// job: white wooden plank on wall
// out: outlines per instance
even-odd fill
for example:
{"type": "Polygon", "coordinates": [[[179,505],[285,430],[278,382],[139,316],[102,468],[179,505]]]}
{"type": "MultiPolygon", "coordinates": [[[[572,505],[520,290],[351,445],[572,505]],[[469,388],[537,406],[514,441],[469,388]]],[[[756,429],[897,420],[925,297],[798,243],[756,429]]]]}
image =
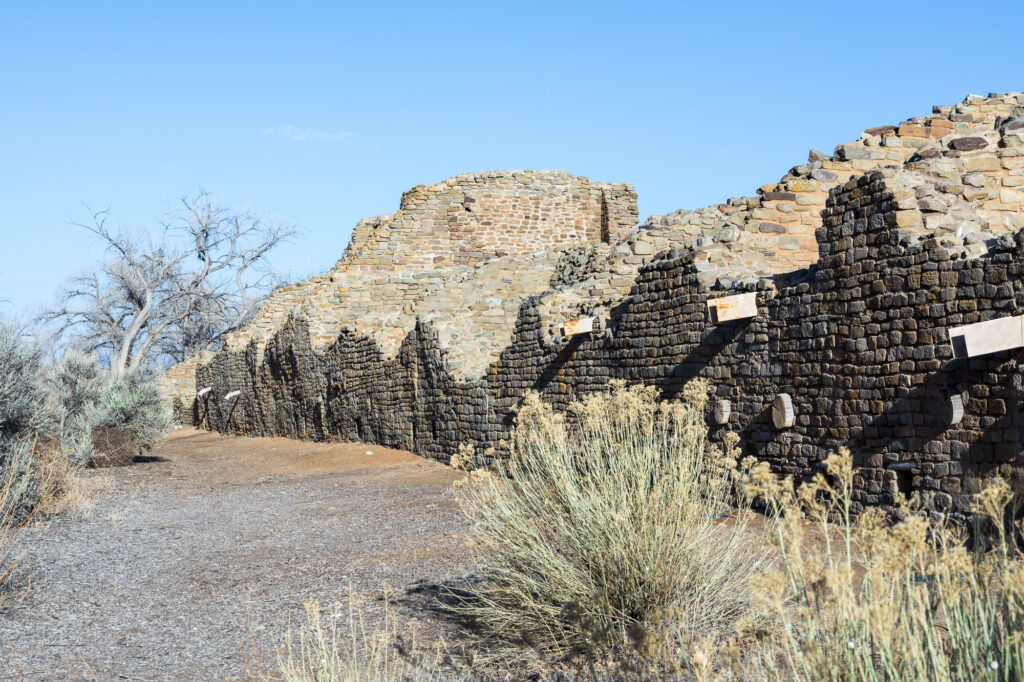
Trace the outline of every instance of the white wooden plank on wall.
{"type": "Polygon", "coordinates": [[[973,357],[1015,348],[1024,347],[1024,316],[1012,316],[951,328],[949,332],[950,343],[955,358],[973,357]]]}
{"type": "Polygon", "coordinates": [[[795,410],[792,403],[791,397],[786,393],[781,393],[777,395],[772,404],[772,417],[775,427],[780,430],[792,427],[795,423],[795,410]]]}
{"type": "Polygon", "coordinates": [[[721,322],[752,317],[757,315],[756,291],[747,293],[728,296],[708,300],[707,305],[714,322],[721,322]]]}
{"type": "Polygon", "coordinates": [[[570,336],[593,331],[594,318],[592,317],[575,320],[567,321],[562,324],[563,334],[567,336],[570,336]]]}

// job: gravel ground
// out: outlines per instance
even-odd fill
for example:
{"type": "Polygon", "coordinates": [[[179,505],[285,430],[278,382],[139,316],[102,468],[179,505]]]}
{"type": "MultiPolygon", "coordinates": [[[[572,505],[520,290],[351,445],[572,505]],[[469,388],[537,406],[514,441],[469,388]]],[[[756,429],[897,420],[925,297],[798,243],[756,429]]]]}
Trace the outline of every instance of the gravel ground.
{"type": "MultiPolygon", "coordinates": [[[[0,617],[0,679],[61,680],[71,679],[192,680],[249,679],[254,653],[266,671],[274,670],[275,650],[290,620],[301,618],[303,600],[344,601],[351,585],[357,594],[378,594],[390,584],[400,595],[419,584],[459,578],[470,572],[465,526],[451,486],[458,472],[411,454],[363,444],[313,444],[274,438],[252,439],[182,429],[151,454],[159,460],[84,474],[95,489],[93,510],[87,515],[68,515],[30,526],[21,536],[22,559],[15,569],[16,590],[0,617]]],[[[422,618],[428,633],[446,628],[416,605],[419,597],[406,599],[400,618],[422,618]]]]}

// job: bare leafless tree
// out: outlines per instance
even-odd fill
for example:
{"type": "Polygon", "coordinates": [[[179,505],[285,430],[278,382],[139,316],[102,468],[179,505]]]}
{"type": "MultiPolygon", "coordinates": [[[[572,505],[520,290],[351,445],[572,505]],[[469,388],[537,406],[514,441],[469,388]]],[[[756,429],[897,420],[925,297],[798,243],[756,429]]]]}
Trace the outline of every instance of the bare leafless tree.
{"type": "Polygon", "coordinates": [[[196,196],[181,198],[181,210],[162,224],[160,239],[108,228],[108,211],[94,212],[89,223],[74,223],[95,235],[106,245],[107,258],[98,269],[73,277],[61,293],[57,307],[42,314],[43,321],[57,324],[56,331],[86,352],[100,352],[115,373],[152,366],[163,361],[179,361],[220,345],[225,335],[247,324],[276,282],[266,263],[267,252],[296,233],[292,225],[267,221],[247,211],[235,211],[216,203],[207,191],[201,190],[196,196]]]}

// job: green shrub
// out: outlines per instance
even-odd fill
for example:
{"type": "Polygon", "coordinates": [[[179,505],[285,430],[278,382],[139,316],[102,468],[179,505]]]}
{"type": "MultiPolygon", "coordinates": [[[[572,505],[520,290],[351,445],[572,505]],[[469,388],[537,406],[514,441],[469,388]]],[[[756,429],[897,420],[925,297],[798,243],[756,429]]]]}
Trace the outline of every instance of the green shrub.
{"type": "Polygon", "coordinates": [[[50,426],[46,389],[46,369],[41,345],[25,341],[13,327],[0,325],[0,443],[13,441],[22,438],[30,437],[50,426]]]}
{"type": "Polygon", "coordinates": [[[137,450],[149,450],[173,427],[171,414],[160,395],[156,380],[138,373],[111,374],[103,369],[95,359],[71,352],[54,369],[51,383],[61,437],[75,461],[83,465],[90,463],[93,457],[92,434],[100,426],[113,427],[128,432],[137,450]]]}
{"type": "Polygon", "coordinates": [[[89,462],[93,455],[91,435],[97,416],[97,405],[108,381],[107,376],[96,360],[70,350],[54,368],[51,383],[60,438],[67,448],[72,459],[79,466],[89,462]]]}
{"type": "Polygon", "coordinates": [[[0,325],[0,477],[10,498],[0,499],[0,514],[8,507],[18,510],[16,516],[21,517],[62,485],[60,472],[89,464],[92,458],[92,434],[98,426],[112,426],[130,434],[135,447],[142,450],[151,449],[172,426],[170,413],[159,394],[157,383],[139,374],[111,375],[93,359],[70,351],[56,366],[46,363],[41,345],[27,340],[14,327],[0,325]]]}
{"type": "Polygon", "coordinates": [[[0,536],[6,537],[10,524],[23,520],[46,493],[44,481],[34,461],[34,452],[40,445],[40,441],[51,439],[52,425],[52,412],[46,385],[46,367],[41,346],[26,340],[12,326],[0,325],[0,536]]]}
{"type": "Polygon", "coordinates": [[[137,447],[143,450],[151,450],[173,427],[173,420],[170,410],[160,394],[157,382],[138,373],[126,373],[122,375],[110,377],[102,389],[96,402],[96,411],[91,420],[92,428],[103,425],[116,427],[130,433],[137,447]]]}
{"type": "Polygon", "coordinates": [[[707,446],[705,422],[706,384],[695,383],[685,392],[685,402],[658,402],[656,389],[613,383],[609,394],[591,396],[571,406],[568,420],[533,394],[527,397],[519,413],[509,460],[492,473],[473,472],[463,507],[474,527],[483,580],[454,609],[474,621],[483,638],[528,645],[546,662],[574,653],[601,654],[643,649],[672,631],[686,638],[726,630],[749,608],[749,579],[766,561],[759,537],[751,530],[749,509],[729,506],[735,499],[733,452],[727,455],[707,446]]]}

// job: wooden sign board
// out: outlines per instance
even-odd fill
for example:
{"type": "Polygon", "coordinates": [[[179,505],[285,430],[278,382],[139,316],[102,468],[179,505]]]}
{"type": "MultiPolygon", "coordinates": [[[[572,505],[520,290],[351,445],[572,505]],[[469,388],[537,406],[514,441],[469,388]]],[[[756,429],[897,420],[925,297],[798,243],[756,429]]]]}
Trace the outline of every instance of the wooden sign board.
{"type": "Polygon", "coordinates": [[[951,328],[948,333],[955,359],[973,357],[1024,346],[1024,316],[1007,317],[951,328]]]}
{"type": "Polygon", "coordinates": [[[706,301],[714,322],[721,322],[752,317],[757,315],[756,291],[747,293],[723,297],[706,301]]]}
{"type": "Polygon", "coordinates": [[[562,324],[563,335],[570,336],[585,333],[594,331],[593,330],[594,317],[575,320],[567,321],[562,324]]]}

